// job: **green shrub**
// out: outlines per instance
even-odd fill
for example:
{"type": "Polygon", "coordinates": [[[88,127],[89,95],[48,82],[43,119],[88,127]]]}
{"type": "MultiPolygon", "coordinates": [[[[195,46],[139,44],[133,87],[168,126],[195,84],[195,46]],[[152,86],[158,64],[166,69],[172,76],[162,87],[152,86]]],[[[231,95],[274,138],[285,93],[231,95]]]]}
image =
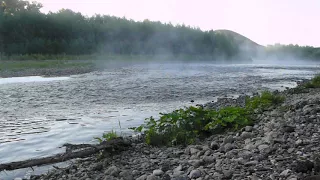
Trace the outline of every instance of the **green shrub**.
{"type": "Polygon", "coordinates": [[[241,127],[248,125],[252,123],[251,119],[249,117],[249,113],[245,108],[237,107],[227,107],[223,108],[218,111],[211,111],[207,114],[212,120],[212,121],[208,123],[205,127],[206,130],[210,130],[213,131],[212,133],[227,129],[232,129],[236,130],[241,127]]]}
{"type": "Polygon", "coordinates": [[[218,110],[210,109],[204,109],[200,107],[188,107],[165,114],[160,112],[160,118],[156,120],[152,117],[146,119],[144,124],[135,128],[129,128],[136,131],[145,133],[146,137],[146,143],[152,145],[158,146],[167,145],[177,145],[179,144],[184,145],[191,144],[198,138],[203,138],[213,134],[220,133],[229,130],[236,130],[245,126],[253,124],[252,116],[256,110],[267,108],[273,105],[281,104],[284,100],[284,97],[267,91],[258,96],[246,99],[246,107],[225,107],[218,110]]]}
{"type": "Polygon", "coordinates": [[[317,75],[307,83],[304,85],[306,88],[320,88],[320,75],[317,75]]]}
{"type": "Polygon", "coordinates": [[[276,95],[271,92],[265,91],[260,94],[260,95],[249,98],[246,99],[246,109],[251,112],[252,112],[255,110],[263,110],[273,105],[277,105],[283,103],[285,99],[284,97],[280,95],[276,95]]]}
{"type": "Polygon", "coordinates": [[[192,106],[187,108],[176,110],[168,114],[164,114],[160,113],[161,117],[157,120],[152,117],[146,119],[146,123],[142,126],[135,128],[131,128],[137,131],[141,131],[145,132],[146,136],[146,142],[147,144],[159,146],[164,145],[175,145],[180,144],[185,145],[190,144],[194,142],[196,138],[206,137],[216,132],[222,131],[226,129],[236,129],[242,127],[251,123],[251,122],[245,109],[238,107],[229,107],[223,108],[217,111],[204,109],[200,107],[194,107],[192,106]]]}

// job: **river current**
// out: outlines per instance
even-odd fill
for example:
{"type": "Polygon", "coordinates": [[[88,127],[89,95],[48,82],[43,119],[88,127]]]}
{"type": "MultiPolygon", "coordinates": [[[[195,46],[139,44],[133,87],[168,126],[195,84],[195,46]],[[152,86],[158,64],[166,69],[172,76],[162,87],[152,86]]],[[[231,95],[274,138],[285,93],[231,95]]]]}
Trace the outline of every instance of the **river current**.
{"type": "Polygon", "coordinates": [[[283,90],[287,87],[296,87],[296,81],[311,78],[314,74],[318,73],[320,68],[316,65],[218,65],[207,63],[159,63],[157,64],[143,64],[126,66],[114,68],[110,67],[104,71],[95,72],[67,77],[51,78],[32,77],[14,78],[0,78],[0,163],[16,161],[47,156],[64,151],[60,146],[65,143],[92,143],[96,142],[93,137],[100,136],[104,132],[114,130],[125,134],[131,132],[126,128],[141,125],[146,117],[157,116],[159,112],[168,112],[181,107],[199,104],[216,100],[218,97],[233,96],[250,93],[267,89],[276,90],[283,90]],[[194,103],[189,102],[194,99],[194,103]]]}

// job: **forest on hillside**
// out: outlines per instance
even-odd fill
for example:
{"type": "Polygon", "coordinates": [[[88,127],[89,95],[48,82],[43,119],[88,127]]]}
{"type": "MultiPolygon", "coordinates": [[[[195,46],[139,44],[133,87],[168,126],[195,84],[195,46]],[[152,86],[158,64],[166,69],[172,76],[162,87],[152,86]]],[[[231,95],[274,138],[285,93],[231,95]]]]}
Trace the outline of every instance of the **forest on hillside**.
{"type": "Polygon", "coordinates": [[[148,21],[138,22],[124,18],[120,18],[106,15],[97,15],[90,17],[85,16],[78,12],[74,12],[68,9],[62,9],[57,12],[43,13],[39,10],[43,7],[40,3],[21,0],[0,0],[0,54],[8,56],[15,55],[38,54],[50,55],[55,54],[80,55],[97,54],[126,55],[170,55],[174,57],[184,56],[199,57],[203,59],[236,59],[247,60],[253,58],[259,54],[268,55],[281,55],[282,49],[291,53],[295,53],[303,58],[314,59],[320,59],[320,50],[312,47],[296,47],[292,50],[291,46],[269,47],[261,53],[262,46],[256,44],[250,40],[241,40],[233,34],[213,31],[203,31],[198,28],[194,28],[183,25],[175,25],[148,21]],[[245,48],[242,47],[245,42],[245,48]]]}

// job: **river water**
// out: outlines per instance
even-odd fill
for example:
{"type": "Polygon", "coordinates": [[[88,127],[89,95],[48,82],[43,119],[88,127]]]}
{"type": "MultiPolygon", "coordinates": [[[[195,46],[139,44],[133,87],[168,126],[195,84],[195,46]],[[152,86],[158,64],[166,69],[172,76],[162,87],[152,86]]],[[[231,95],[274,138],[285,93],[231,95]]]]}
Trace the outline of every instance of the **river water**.
{"type": "Polygon", "coordinates": [[[143,64],[126,66],[114,68],[109,68],[102,72],[95,72],[67,77],[52,78],[30,77],[0,79],[0,163],[3,163],[47,156],[64,151],[60,146],[65,143],[95,143],[93,137],[100,136],[104,132],[114,130],[124,133],[131,133],[126,128],[140,125],[146,117],[157,116],[159,112],[168,112],[181,107],[213,101],[218,97],[246,94],[266,89],[283,90],[287,87],[296,87],[296,81],[310,78],[319,71],[319,67],[315,65],[220,65],[205,63],[169,63],[158,64],[143,64]],[[196,101],[191,104],[191,100],[196,101]]]}

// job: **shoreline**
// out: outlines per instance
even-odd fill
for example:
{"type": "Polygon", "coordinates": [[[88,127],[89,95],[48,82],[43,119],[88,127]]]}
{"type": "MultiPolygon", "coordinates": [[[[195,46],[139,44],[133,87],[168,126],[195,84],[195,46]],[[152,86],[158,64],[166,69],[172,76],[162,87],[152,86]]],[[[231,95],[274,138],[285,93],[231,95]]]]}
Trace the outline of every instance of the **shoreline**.
{"type": "MultiPolygon", "coordinates": [[[[319,130],[320,126],[320,106],[318,105],[320,101],[320,89],[316,88],[307,88],[302,91],[300,87],[308,81],[303,81],[296,87],[279,93],[286,97],[285,102],[281,105],[270,109],[258,115],[253,126],[248,126],[238,131],[225,133],[212,136],[195,144],[184,147],[180,146],[172,147],[153,147],[141,142],[132,142],[130,148],[122,152],[117,152],[112,155],[109,154],[102,158],[97,158],[97,156],[92,156],[68,167],[51,171],[47,175],[33,176],[30,179],[103,179],[107,180],[118,179],[128,180],[135,179],[140,180],[173,179],[177,180],[188,179],[289,179],[291,180],[302,179],[320,173],[320,159],[316,152],[320,152],[319,142],[320,134],[319,130]]],[[[222,106],[229,103],[221,103],[217,106],[222,106]]]]}
{"type": "Polygon", "coordinates": [[[74,75],[87,73],[92,72],[98,70],[98,69],[92,62],[88,61],[81,62],[71,61],[55,60],[49,61],[10,61],[0,62],[0,78],[20,77],[27,76],[34,76],[53,77],[57,77],[74,75]]]}

